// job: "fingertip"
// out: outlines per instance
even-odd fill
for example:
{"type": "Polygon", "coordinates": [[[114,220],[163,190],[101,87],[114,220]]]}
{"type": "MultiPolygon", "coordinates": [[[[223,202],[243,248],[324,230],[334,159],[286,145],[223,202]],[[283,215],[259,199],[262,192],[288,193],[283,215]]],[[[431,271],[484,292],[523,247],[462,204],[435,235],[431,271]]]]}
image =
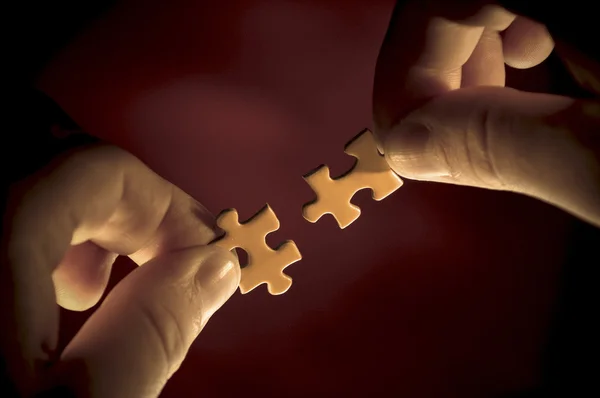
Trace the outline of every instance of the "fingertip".
{"type": "Polygon", "coordinates": [[[504,61],[507,65],[517,69],[527,69],[538,65],[544,61],[552,52],[554,48],[554,42],[550,34],[544,25],[524,17],[518,17],[504,33],[503,42],[504,61]]]}
{"type": "Polygon", "coordinates": [[[112,266],[118,255],[105,250],[88,241],[78,245],[71,246],[56,269],[52,272],[52,279],[54,283],[56,299],[57,304],[68,310],[75,311],[85,311],[96,305],[100,300],[107,286],[112,266]]]}
{"type": "Polygon", "coordinates": [[[57,304],[61,307],[67,310],[77,312],[83,312],[88,310],[97,304],[100,300],[102,296],[102,291],[97,290],[92,292],[76,293],[71,290],[57,287],[55,278],[55,291],[57,304]]]}
{"type": "Polygon", "coordinates": [[[461,23],[477,26],[481,26],[494,31],[502,31],[509,27],[516,17],[515,14],[496,4],[490,4],[486,1],[484,1],[479,4],[475,3],[471,6],[475,10],[477,10],[474,15],[468,17],[460,20],[461,23]]]}
{"type": "Polygon", "coordinates": [[[240,283],[241,271],[236,254],[214,245],[201,249],[207,252],[194,277],[195,283],[203,304],[204,317],[208,318],[226,302],[235,292],[240,283]]]}
{"type": "Polygon", "coordinates": [[[444,162],[436,152],[436,147],[433,142],[432,132],[428,127],[421,123],[406,122],[400,124],[390,131],[386,138],[384,145],[384,151],[386,159],[390,167],[398,174],[404,177],[420,180],[425,180],[444,176],[448,175],[448,170],[444,162]]]}

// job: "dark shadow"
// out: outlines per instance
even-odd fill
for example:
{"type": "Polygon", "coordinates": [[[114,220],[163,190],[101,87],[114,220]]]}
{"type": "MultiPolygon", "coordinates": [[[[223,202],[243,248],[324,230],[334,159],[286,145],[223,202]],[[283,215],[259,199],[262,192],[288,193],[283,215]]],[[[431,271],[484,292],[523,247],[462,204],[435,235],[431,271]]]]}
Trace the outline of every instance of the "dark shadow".
{"type": "Polygon", "coordinates": [[[533,390],[505,395],[499,398],[577,397],[600,396],[600,389],[598,384],[597,361],[596,353],[600,347],[600,329],[596,320],[600,298],[597,280],[598,266],[600,262],[600,255],[598,249],[600,245],[600,230],[589,225],[577,222],[575,225],[568,251],[568,257],[563,267],[559,297],[545,351],[541,359],[542,373],[539,385],[533,390]]]}
{"type": "Polygon", "coordinates": [[[247,252],[243,249],[239,247],[237,247],[233,249],[238,259],[240,266],[241,269],[245,268],[248,264],[248,256],[247,252]]]}

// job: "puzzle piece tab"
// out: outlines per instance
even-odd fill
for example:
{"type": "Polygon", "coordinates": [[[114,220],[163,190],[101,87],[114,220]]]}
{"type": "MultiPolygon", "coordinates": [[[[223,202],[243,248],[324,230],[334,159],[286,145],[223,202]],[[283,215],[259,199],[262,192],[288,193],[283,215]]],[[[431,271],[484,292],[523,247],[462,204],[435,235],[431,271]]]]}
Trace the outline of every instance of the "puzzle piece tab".
{"type": "Polygon", "coordinates": [[[225,231],[225,236],[213,243],[227,250],[231,250],[235,248],[240,248],[246,251],[248,256],[248,265],[241,270],[240,292],[246,294],[261,284],[266,283],[269,293],[273,295],[279,295],[284,293],[291,287],[292,279],[283,273],[284,268],[302,259],[301,255],[294,241],[287,241],[274,250],[269,247],[265,241],[266,235],[279,229],[280,223],[272,208],[268,204],[245,223],[240,223],[238,214],[235,209],[230,209],[221,213],[217,220],[217,225],[225,231]]]}
{"type": "Polygon", "coordinates": [[[374,200],[381,201],[402,186],[403,182],[389,167],[383,156],[379,154],[375,140],[370,130],[366,129],[346,145],[345,152],[357,159],[355,166],[345,174],[335,179],[330,178],[330,169],[325,165],[320,166],[317,170],[303,177],[317,195],[316,201],[305,204],[303,208],[303,215],[306,220],[313,223],[317,222],[323,215],[330,214],[335,218],[340,228],[344,229],[358,218],[361,212],[359,207],[352,204],[351,200],[355,193],[369,187],[372,191],[374,200]]]}

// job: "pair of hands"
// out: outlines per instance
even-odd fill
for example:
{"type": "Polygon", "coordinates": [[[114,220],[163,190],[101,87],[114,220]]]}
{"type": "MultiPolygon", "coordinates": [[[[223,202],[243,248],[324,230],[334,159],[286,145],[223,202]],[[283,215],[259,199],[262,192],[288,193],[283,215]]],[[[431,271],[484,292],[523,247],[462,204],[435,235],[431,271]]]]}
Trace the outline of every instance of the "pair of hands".
{"type": "MultiPolygon", "coordinates": [[[[241,275],[236,258],[229,252],[205,245],[217,236],[213,216],[190,196],[152,172],[132,155],[115,147],[96,145],[62,155],[42,171],[13,186],[2,239],[2,314],[4,323],[2,351],[11,379],[23,395],[64,388],[77,396],[112,397],[156,397],[180,364],[195,339],[211,316],[235,292],[241,275]],[[105,290],[111,267],[117,255],[127,255],[140,266],[115,287],[63,352],[56,352],[58,329],[58,304],[66,309],[85,310],[95,305],[105,290]]],[[[593,224],[600,225],[600,170],[597,140],[600,103],[544,94],[525,93],[504,87],[505,64],[519,68],[535,67],[549,55],[555,43],[543,25],[481,1],[462,2],[457,6],[441,1],[405,1],[396,8],[377,63],[373,100],[376,137],[391,167],[403,177],[519,192],[550,202],[593,224]]],[[[567,65],[580,65],[576,76],[591,70],[583,54],[567,65]]],[[[584,86],[593,89],[600,75],[588,74],[584,86]]]]}

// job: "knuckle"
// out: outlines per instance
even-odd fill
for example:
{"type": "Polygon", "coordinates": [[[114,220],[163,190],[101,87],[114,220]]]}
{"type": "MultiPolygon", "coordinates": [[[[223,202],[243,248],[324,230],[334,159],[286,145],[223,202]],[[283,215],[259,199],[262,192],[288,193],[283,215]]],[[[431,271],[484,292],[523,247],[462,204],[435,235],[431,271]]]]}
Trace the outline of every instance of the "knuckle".
{"type": "Polygon", "coordinates": [[[115,146],[109,145],[100,145],[74,152],[63,164],[63,167],[75,169],[84,169],[89,171],[98,170],[106,171],[106,167],[114,170],[118,170],[131,163],[136,160],[134,156],[128,152],[115,146]]]}
{"type": "Polygon", "coordinates": [[[506,126],[511,123],[505,114],[496,108],[492,107],[484,107],[481,109],[477,109],[463,136],[465,152],[464,154],[469,173],[477,183],[483,184],[492,188],[501,189],[505,188],[507,185],[502,175],[496,155],[496,145],[498,126],[506,126]]]}
{"type": "Polygon", "coordinates": [[[160,359],[165,365],[165,371],[167,379],[179,367],[184,358],[188,348],[187,340],[185,332],[180,320],[176,313],[167,304],[157,301],[151,304],[145,303],[138,305],[138,309],[142,319],[145,324],[149,339],[155,342],[154,346],[160,359]]]}

